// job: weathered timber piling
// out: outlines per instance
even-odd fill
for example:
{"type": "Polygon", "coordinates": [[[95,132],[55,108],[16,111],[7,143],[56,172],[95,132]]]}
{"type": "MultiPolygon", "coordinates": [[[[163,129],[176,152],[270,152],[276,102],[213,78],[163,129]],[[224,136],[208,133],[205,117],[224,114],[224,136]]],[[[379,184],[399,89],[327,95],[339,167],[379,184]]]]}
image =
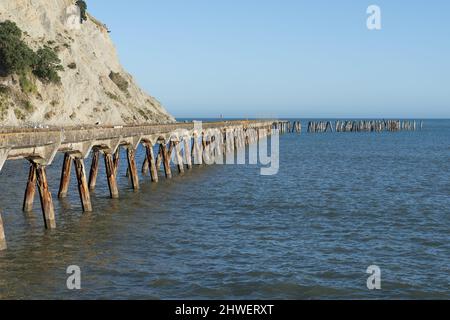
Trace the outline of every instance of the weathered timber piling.
{"type": "Polygon", "coordinates": [[[149,168],[150,173],[152,182],[158,183],[157,182],[159,181],[158,174],[158,170],[156,165],[156,161],[154,155],[153,146],[149,143],[145,143],[144,145],[146,149],[146,157],[149,168]]]}
{"type": "MultiPolygon", "coordinates": [[[[139,180],[136,163],[135,156],[135,150],[132,146],[128,146],[127,149],[128,170],[128,171],[130,175],[132,184],[134,190],[138,190],[139,188],[139,180]]],[[[117,173],[117,168],[116,171],[117,173]]]]}
{"type": "Polygon", "coordinates": [[[186,138],[185,136],[184,143],[184,159],[186,163],[188,171],[192,169],[192,157],[190,144],[191,140],[190,136],[189,138],[186,138]]]}
{"type": "Polygon", "coordinates": [[[161,142],[160,145],[160,153],[162,156],[162,160],[164,168],[165,175],[167,179],[171,179],[172,177],[172,175],[170,163],[170,158],[165,142],[161,142]]]}
{"type": "MultiPolygon", "coordinates": [[[[202,133],[202,139],[200,152],[202,159],[202,163],[207,164],[208,164],[209,160],[208,156],[206,151],[208,147],[208,143],[206,135],[206,133],[202,133]]],[[[239,139],[237,136],[236,139],[239,139]]]]}
{"type": "Polygon", "coordinates": [[[7,248],[6,238],[5,236],[3,222],[1,212],[0,214],[0,251],[6,250],[7,248]]]}
{"type": "Polygon", "coordinates": [[[56,223],[55,218],[54,207],[52,198],[51,193],[49,189],[46,172],[46,167],[38,164],[36,167],[37,179],[37,183],[40,196],[40,200],[44,219],[45,227],[48,229],[52,229],[56,228],[56,223]]]}
{"type": "Polygon", "coordinates": [[[198,134],[196,133],[194,133],[192,141],[191,150],[191,154],[193,161],[193,165],[199,165],[200,160],[201,162],[201,158],[199,155],[199,149],[198,145],[199,143],[198,138],[198,134]]]}
{"type": "Polygon", "coordinates": [[[24,197],[23,206],[23,211],[26,212],[31,212],[33,209],[33,204],[35,195],[37,180],[36,165],[32,163],[30,163],[29,175],[28,177],[27,184],[24,197]]]}
{"type": "MultiPolygon", "coordinates": [[[[119,198],[117,179],[120,161],[120,150],[123,146],[127,150],[128,170],[132,186],[136,191],[139,187],[139,179],[136,163],[136,149],[141,143],[145,148],[144,174],[149,171],[153,183],[159,181],[158,170],[163,163],[165,176],[172,179],[171,161],[177,166],[179,174],[183,174],[185,168],[192,169],[193,164],[218,164],[223,163],[225,153],[233,152],[233,161],[236,150],[239,159],[245,158],[245,150],[260,139],[272,133],[271,129],[278,129],[282,133],[294,131],[301,132],[301,126],[299,122],[292,124],[286,121],[253,121],[206,123],[206,128],[196,130],[194,123],[131,127],[124,127],[62,130],[64,134],[57,130],[24,130],[24,132],[10,134],[0,129],[0,170],[7,159],[26,159],[31,163],[23,203],[23,210],[27,212],[32,210],[37,186],[39,194],[45,227],[51,229],[56,227],[55,215],[52,196],[49,189],[46,169],[53,161],[58,152],[64,153],[58,197],[63,198],[69,195],[71,168],[74,167],[78,185],[78,191],[83,211],[90,212],[94,208],[89,192],[95,189],[99,172],[99,158],[103,155],[105,163],[106,178],[111,198],[119,198]],[[85,160],[92,154],[89,177],[86,176],[85,160]],[[154,146],[158,146],[158,157],[154,152],[154,146]]],[[[3,228],[3,222],[0,218],[0,247],[6,244],[3,228]]]]}
{"type": "Polygon", "coordinates": [[[41,165],[37,163],[30,159],[30,170],[29,174],[24,198],[23,209],[26,212],[30,212],[33,207],[36,185],[37,185],[39,193],[41,206],[44,220],[45,227],[48,229],[56,228],[56,224],[55,219],[53,202],[51,194],[49,190],[45,166],[41,165]]]}
{"type": "Polygon", "coordinates": [[[75,157],[74,160],[75,168],[78,184],[78,188],[81,202],[82,206],[84,212],[91,212],[93,211],[90,197],[89,189],[88,185],[85,171],[85,167],[83,159],[79,157],[75,157]]]}
{"type": "Polygon", "coordinates": [[[63,163],[62,171],[61,175],[60,186],[58,196],[59,198],[63,198],[67,197],[68,192],[70,183],[71,172],[72,162],[72,157],[69,153],[65,153],[63,163]]]}
{"type": "Polygon", "coordinates": [[[120,151],[121,147],[119,145],[113,155],[113,166],[114,174],[117,178],[118,174],[118,170],[120,163],[120,151]]]}
{"type": "Polygon", "coordinates": [[[194,133],[194,142],[193,149],[194,159],[194,163],[197,165],[202,165],[203,163],[203,155],[202,151],[203,139],[202,137],[202,142],[199,141],[199,135],[198,133],[194,133]]]}
{"type": "Polygon", "coordinates": [[[301,133],[302,131],[302,125],[300,121],[294,121],[292,127],[292,131],[290,132],[295,133],[301,133]]]}
{"type": "Polygon", "coordinates": [[[108,185],[110,193],[110,197],[114,199],[119,198],[119,193],[117,185],[116,175],[116,171],[113,159],[113,155],[109,152],[105,152],[104,155],[105,167],[108,185]]]}
{"type": "MultiPolygon", "coordinates": [[[[65,153],[63,164],[59,192],[57,197],[61,199],[67,197],[69,189],[70,184],[72,161],[73,161],[75,168],[76,178],[77,176],[79,194],[82,206],[84,212],[92,212],[92,207],[90,198],[89,187],[87,180],[84,162],[83,158],[79,155],[73,155],[69,153],[65,153]]],[[[93,178],[92,174],[91,176],[92,180],[93,178]]],[[[95,153],[94,156],[95,159],[95,153]]]]}
{"type": "Polygon", "coordinates": [[[149,166],[148,159],[149,158],[145,157],[142,165],[141,172],[143,176],[147,176],[149,172],[149,166]]]}
{"type": "Polygon", "coordinates": [[[96,187],[96,185],[98,174],[99,164],[100,154],[100,150],[94,148],[93,153],[92,160],[89,178],[89,189],[90,191],[94,191],[96,187]]]}
{"type": "Polygon", "coordinates": [[[408,131],[416,131],[418,126],[416,121],[387,120],[337,120],[335,123],[335,130],[333,130],[333,125],[331,122],[317,121],[319,122],[310,121],[308,125],[308,133],[321,133],[330,131],[331,132],[335,131],[338,132],[381,132],[385,131],[389,132],[408,131]]]}
{"type": "Polygon", "coordinates": [[[331,122],[332,121],[328,121],[326,127],[325,132],[329,131],[333,132],[334,131],[333,126],[331,122]]]}
{"type": "Polygon", "coordinates": [[[160,147],[158,147],[158,153],[156,161],[156,167],[158,171],[160,170],[162,165],[163,157],[162,151],[160,147]]]}
{"type": "Polygon", "coordinates": [[[179,173],[182,174],[184,173],[184,166],[182,154],[181,146],[179,141],[174,141],[172,142],[175,155],[175,162],[178,168],[179,173]]]}
{"type": "Polygon", "coordinates": [[[311,121],[308,124],[308,132],[311,133],[325,133],[329,131],[332,132],[334,131],[331,121],[321,121],[317,122],[311,121]]]}
{"type": "Polygon", "coordinates": [[[276,121],[278,122],[274,122],[272,126],[272,129],[277,130],[282,134],[290,132],[290,122],[288,121],[276,121]]]}

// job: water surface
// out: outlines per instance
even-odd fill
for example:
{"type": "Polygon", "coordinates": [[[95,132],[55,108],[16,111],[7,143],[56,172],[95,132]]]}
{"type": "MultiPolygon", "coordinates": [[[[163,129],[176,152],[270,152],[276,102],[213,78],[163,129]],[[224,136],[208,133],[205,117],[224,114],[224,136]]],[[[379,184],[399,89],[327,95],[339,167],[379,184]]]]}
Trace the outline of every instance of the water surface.
{"type": "MultiPolygon", "coordinates": [[[[97,189],[92,196],[94,210],[93,214],[82,214],[74,177],[69,198],[63,201],[56,199],[62,160],[60,155],[49,169],[49,179],[55,203],[57,230],[45,231],[37,197],[34,212],[26,215],[20,211],[29,165],[24,161],[8,161],[0,175],[0,203],[9,249],[0,254],[0,299],[27,299],[170,299],[209,299],[414,298],[448,298],[450,291],[450,121],[426,121],[424,131],[392,133],[291,134],[280,137],[280,173],[275,176],[261,176],[258,166],[201,166],[168,182],[162,177],[159,184],[152,184],[149,177],[141,177],[141,191],[134,193],[126,176],[125,158],[120,163],[120,200],[110,200],[102,164],[97,189]],[[77,264],[82,269],[82,291],[69,291],[66,287],[66,267],[77,264]],[[366,289],[367,267],[376,264],[382,269],[382,290],[374,292],[366,289]]],[[[143,150],[139,151],[139,163],[143,158],[143,150]]]]}

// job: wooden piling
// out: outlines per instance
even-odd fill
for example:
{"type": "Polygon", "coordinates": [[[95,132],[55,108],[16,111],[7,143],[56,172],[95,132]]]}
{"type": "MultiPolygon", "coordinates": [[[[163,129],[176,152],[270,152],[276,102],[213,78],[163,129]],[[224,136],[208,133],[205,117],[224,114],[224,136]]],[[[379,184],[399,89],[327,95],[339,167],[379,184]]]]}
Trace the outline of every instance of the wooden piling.
{"type": "Polygon", "coordinates": [[[172,142],[175,153],[175,157],[177,164],[176,162],[178,169],[179,173],[182,174],[184,173],[184,167],[183,158],[181,152],[181,146],[179,142],[177,140],[176,142],[172,142]]]}
{"type": "Polygon", "coordinates": [[[134,148],[129,146],[127,149],[127,151],[128,167],[134,191],[139,189],[139,181],[136,164],[135,157],[135,150],[134,148]]]}
{"type": "Polygon", "coordinates": [[[58,194],[58,198],[63,198],[67,197],[68,192],[70,183],[71,171],[72,161],[72,157],[69,153],[65,153],[64,158],[63,165],[61,175],[60,186],[58,194]]]}
{"type": "Polygon", "coordinates": [[[167,179],[171,179],[172,178],[172,174],[170,164],[170,158],[165,143],[161,143],[160,146],[160,151],[162,155],[162,159],[164,167],[165,175],[167,179]]]}
{"type": "Polygon", "coordinates": [[[33,204],[35,195],[37,179],[36,174],[36,166],[32,163],[31,162],[30,166],[28,179],[23,203],[23,211],[26,212],[31,212],[33,208],[33,204]]]}
{"type": "Polygon", "coordinates": [[[203,164],[203,160],[202,149],[201,144],[199,140],[199,137],[196,135],[194,138],[193,143],[194,141],[192,148],[193,148],[194,162],[195,165],[201,165],[203,164]]]}
{"type": "Polygon", "coordinates": [[[113,158],[113,164],[114,174],[117,178],[118,174],[118,170],[120,163],[120,145],[115,152],[113,158]]]}
{"type": "Polygon", "coordinates": [[[215,163],[214,144],[213,145],[214,138],[212,135],[210,138],[209,136],[206,142],[206,146],[204,150],[203,149],[204,159],[204,163],[207,165],[211,165],[215,163]]]}
{"type": "Polygon", "coordinates": [[[99,164],[100,152],[97,148],[93,152],[92,162],[90,171],[89,180],[89,190],[93,191],[94,189],[95,191],[96,183],[98,175],[99,164]]]}
{"type": "Polygon", "coordinates": [[[78,188],[81,202],[82,206],[84,212],[93,212],[92,207],[89,190],[86,176],[84,163],[83,159],[76,157],[74,160],[75,169],[78,183],[78,188]]]}
{"type": "Polygon", "coordinates": [[[113,159],[113,155],[110,153],[105,152],[104,154],[105,166],[108,184],[109,189],[111,198],[115,199],[119,197],[119,193],[117,185],[116,175],[116,172],[113,159]]]}
{"type": "Polygon", "coordinates": [[[227,156],[230,156],[228,157],[232,158],[234,157],[234,153],[235,141],[234,134],[232,131],[228,131],[226,134],[226,146],[227,156]]]}
{"type": "Polygon", "coordinates": [[[207,164],[209,163],[209,160],[207,152],[208,150],[208,145],[205,133],[202,133],[202,137],[201,150],[200,148],[201,153],[202,163],[207,164]]]}
{"type": "Polygon", "coordinates": [[[0,212],[0,251],[6,250],[7,248],[6,238],[5,235],[4,230],[2,217],[0,212]]]}
{"type": "Polygon", "coordinates": [[[36,167],[37,183],[39,191],[41,204],[43,215],[45,226],[48,229],[52,229],[56,228],[54,209],[52,198],[48,185],[45,166],[37,165],[36,167]]]}
{"type": "MultiPolygon", "coordinates": [[[[389,132],[410,131],[416,131],[418,127],[417,121],[387,120],[360,120],[356,121],[352,120],[348,121],[341,121],[339,120],[335,122],[335,132],[381,132],[385,131],[389,132]]],[[[322,122],[324,121],[317,122],[311,121],[308,125],[308,132],[313,133],[321,133],[329,131],[334,132],[333,126],[331,122],[322,122]]]]}
{"type": "MultiPolygon", "coordinates": [[[[48,184],[46,172],[47,165],[51,163],[56,153],[63,150],[65,152],[61,174],[61,179],[57,197],[66,198],[69,192],[72,164],[75,169],[81,203],[85,212],[92,211],[92,204],[89,190],[95,190],[98,175],[100,156],[104,155],[106,174],[111,198],[119,198],[119,192],[116,178],[119,170],[120,154],[120,147],[115,149],[118,134],[122,137],[118,142],[125,144],[132,143],[140,143],[145,135],[139,130],[126,128],[123,132],[106,129],[86,135],[83,131],[63,135],[58,143],[49,142],[47,134],[39,135],[35,138],[36,133],[25,134],[26,139],[22,139],[20,135],[7,142],[1,151],[0,168],[10,155],[12,159],[25,157],[31,162],[23,204],[23,211],[31,211],[37,186],[38,189],[45,227],[49,229],[56,228],[55,214],[52,196],[48,184]],[[87,178],[85,164],[83,158],[93,145],[94,146],[89,176],[87,178]],[[9,154],[11,149],[16,149],[13,154],[9,154]]],[[[235,147],[241,149],[270,133],[272,127],[280,128],[282,132],[297,131],[297,122],[292,124],[286,121],[280,121],[276,123],[272,121],[261,123],[266,133],[250,131],[258,127],[257,123],[253,126],[251,122],[238,122],[241,128],[232,126],[236,135],[236,139],[220,136],[218,131],[227,133],[223,126],[231,127],[227,123],[212,125],[203,136],[203,141],[197,137],[191,147],[190,143],[192,137],[184,137],[182,142],[173,142],[170,146],[162,143],[159,147],[159,162],[164,164],[165,173],[167,178],[172,178],[171,165],[171,151],[175,151],[175,157],[180,173],[184,172],[186,163],[188,169],[192,169],[193,149],[197,156],[197,160],[201,165],[203,155],[209,160],[214,160],[222,156],[224,152],[235,147]]],[[[150,171],[153,181],[158,182],[158,169],[156,165],[156,159],[151,145],[146,145],[147,155],[143,165],[143,174],[150,171]]],[[[139,189],[139,184],[136,163],[136,149],[127,147],[128,168],[134,189],[139,189]]],[[[0,215],[0,249],[7,246],[4,237],[3,222],[0,215]]],[[[402,124],[402,128],[409,131],[420,124],[411,122],[402,124]]],[[[168,135],[163,125],[159,141],[168,135]]],[[[167,130],[173,130],[171,125],[167,130]]]]}
{"type": "Polygon", "coordinates": [[[292,127],[292,133],[301,133],[301,122],[299,121],[294,121],[292,127]]]}
{"type": "Polygon", "coordinates": [[[187,169],[189,170],[192,169],[192,157],[190,144],[188,139],[184,139],[184,157],[187,165],[187,169]]]}
{"type": "Polygon", "coordinates": [[[159,148],[158,151],[158,153],[156,161],[156,167],[158,171],[162,168],[161,167],[163,160],[162,161],[163,157],[163,156],[161,148],[159,148]]]}
{"type": "Polygon", "coordinates": [[[149,158],[145,157],[143,162],[141,172],[143,176],[147,176],[149,172],[149,164],[148,159],[149,158]]]}
{"type": "Polygon", "coordinates": [[[158,172],[154,155],[153,146],[149,144],[147,144],[145,145],[146,151],[146,156],[148,164],[152,182],[156,182],[155,183],[159,181],[158,174],[158,172]]]}
{"type": "Polygon", "coordinates": [[[192,139],[192,143],[190,151],[191,153],[191,155],[194,161],[194,164],[197,164],[196,157],[196,147],[198,138],[197,135],[194,135],[192,139]]]}
{"type": "Polygon", "coordinates": [[[172,155],[175,148],[176,144],[174,141],[170,141],[168,145],[169,145],[168,151],[168,155],[170,159],[172,159],[172,155]]]}

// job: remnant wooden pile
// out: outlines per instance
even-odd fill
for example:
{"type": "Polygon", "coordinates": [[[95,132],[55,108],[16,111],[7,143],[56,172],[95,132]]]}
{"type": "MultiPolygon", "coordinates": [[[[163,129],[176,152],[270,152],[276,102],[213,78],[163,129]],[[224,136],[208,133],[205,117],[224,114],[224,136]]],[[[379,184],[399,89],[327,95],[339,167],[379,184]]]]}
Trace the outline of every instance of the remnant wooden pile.
{"type": "Polygon", "coordinates": [[[281,121],[279,122],[274,122],[273,126],[271,127],[276,130],[277,130],[281,133],[286,133],[290,132],[291,124],[289,121],[281,121]]]}
{"type": "Polygon", "coordinates": [[[311,121],[308,125],[308,133],[324,133],[329,131],[332,132],[334,131],[331,121],[321,121],[317,122],[311,121]]]}
{"type": "Polygon", "coordinates": [[[0,215],[0,251],[7,249],[6,239],[5,236],[4,231],[3,222],[1,214],[0,215]]]}
{"type": "Polygon", "coordinates": [[[300,121],[294,121],[292,127],[292,133],[301,133],[302,131],[302,125],[300,121]]]}
{"type": "Polygon", "coordinates": [[[390,132],[407,131],[416,131],[418,128],[423,129],[423,120],[418,125],[417,121],[409,120],[339,120],[335,122],[334,128],[331,121],[310,121],[308,124],[308,132],[311,133],[340,132],[381,132],[386,131],[390,132]]]}

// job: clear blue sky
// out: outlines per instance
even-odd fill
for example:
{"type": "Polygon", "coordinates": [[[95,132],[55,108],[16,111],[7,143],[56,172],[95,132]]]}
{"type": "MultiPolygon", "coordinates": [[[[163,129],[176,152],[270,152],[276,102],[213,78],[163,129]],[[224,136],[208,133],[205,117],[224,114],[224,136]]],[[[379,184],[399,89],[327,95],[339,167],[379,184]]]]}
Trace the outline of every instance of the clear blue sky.
{"type": "Polygon", "coordinates": [[[422,117],[450,117],[450,1],[446,0],[382,0],[314,0],[307,1],[291,0],[175,0],[160,1],[146,0],[115,1],[107,0],[87,0],[89,11],[109,26],[123,64],[145,90],[160,100],[169,111],[177,117],[216,117],[221,114],[227,117],[422,117]],[[372,4],[380,5],[382,12],[382,31],[369,31],[366,27],[366,8],[372,4]]]}

